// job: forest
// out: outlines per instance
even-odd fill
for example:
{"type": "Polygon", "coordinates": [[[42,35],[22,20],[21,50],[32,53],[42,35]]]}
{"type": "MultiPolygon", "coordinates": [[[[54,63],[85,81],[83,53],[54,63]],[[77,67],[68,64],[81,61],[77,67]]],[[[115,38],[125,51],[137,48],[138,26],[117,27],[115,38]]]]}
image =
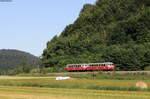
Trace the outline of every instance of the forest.
{"type": "Polygon", "coordinates": [[[29,53],[17,50],[7,49],[4,49],[0,50],[0,74],[4,74],[8,72],[11,73],[21,73],[28,72],[33,68],[37,68],[38,64],[39,66],[40,61],[38,57],[34,56],[29,53]]]}
{"type": "Polygon", "coordinates": [[[59,36],[57,35],[47,42],[47,48],[43,52],[42,57],[42,62],[45,67],[57,67],[64,68],[65,64],[87,63],[104,62],[113,62],[117,66],[117,70],[142,70],[150,65],[150,8],[150,4],[149,0],[97,0],[95,4],[85,4],[79,13],[79,17],[75,20],[73,24],[69,24],[62,32],[59,36]]]}

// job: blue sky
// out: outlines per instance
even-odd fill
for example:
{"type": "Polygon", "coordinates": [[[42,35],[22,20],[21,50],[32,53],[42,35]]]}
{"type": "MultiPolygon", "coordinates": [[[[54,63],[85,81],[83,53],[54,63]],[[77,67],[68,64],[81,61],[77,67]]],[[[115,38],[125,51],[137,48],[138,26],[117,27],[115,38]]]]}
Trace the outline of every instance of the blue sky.
{"type": "Polygon", "coordinates": [[[95,0],[13,0],[13,2],[9,2],[5,3],[0,2],[0,49],[16,49],[28,52],[37,56],[41,55],[44,48],[46,48],[46,44],[53,36],[61,33],[67,25],[73,23],[76,19],[78,17],[79,13],[82,8],[84,4],[89,3],[94,4],[95,0]]]}

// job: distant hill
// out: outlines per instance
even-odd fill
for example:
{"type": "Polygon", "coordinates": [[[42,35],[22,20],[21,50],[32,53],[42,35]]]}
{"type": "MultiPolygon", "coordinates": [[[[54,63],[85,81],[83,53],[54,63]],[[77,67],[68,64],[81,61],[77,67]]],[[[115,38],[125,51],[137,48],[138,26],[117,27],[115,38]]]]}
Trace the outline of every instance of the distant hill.
{"type": "Polygon", "coordinates": [[[26,52],[21,51],[17,50],[9,50],[4,49],[0,50],[0,70],[5,70],[14,69],[17,65],[25,62],[26,63],[30,64],[34,67],[36,67],[39,61],[38,57],[32,55],[26,52]]]}
{"type": "Polygon", "coordinates": [[[81,11],[78,18],[74,23],[67,26],[61,34],[60,36],[56,36],[51,40],[47,43],[47,47],[43,53],[43,64],[47,67],[63,67],[67,64],[83,63],[102,62],[112,62],[116,65],[118,70],[143,70],[146,66],[150,66],[150,0],[97,0],[94,5],[90,4],[86,4],[81,11]]]}

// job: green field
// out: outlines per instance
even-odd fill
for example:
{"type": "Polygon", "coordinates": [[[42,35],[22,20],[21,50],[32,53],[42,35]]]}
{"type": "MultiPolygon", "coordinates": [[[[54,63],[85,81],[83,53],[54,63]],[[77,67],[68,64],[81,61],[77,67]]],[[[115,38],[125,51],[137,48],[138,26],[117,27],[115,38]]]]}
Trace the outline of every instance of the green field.
{"type": "MultiPolygon", "coordinates": [[[[150,99],[150,92],[149,88],[147,89],[140,89],[135,87],[136,82],[138,82],[138,80],[122,80],[94,79],[90,79],[76,78],[72,78],[68,80],[64,80],[58,81],[53,78],[49,77],[27,77],[7,76],[0,76],[0,99],[60,99],[58,98],[63,99],[150,99]]],[[[150,85],[150,80],[141,80],[148,84],[148,88],[150,85]]]]}
{"type": "MultiPolygon", "coordinates": [[[[1,76],[0,79],[0,85],[3,86],[18,86],[35,87],[39,87],[56,88],[64,88],[85,89],[89,89],[106,90],[113,90],[132,91],[150,91],[150,89],[144,89],[136,88],[136,83],[140,80],[119,80],[101,79],[90,79],[76,78],[72,78],[68,80],[63,80],[59,81],[54,79],[55,78],[45,77],[27,77],[5,76],[1,76]]],[[[150,80],[141,80],[144,81],[146,84],[147,82],[148,88],[150,85],[150,80]]]]}
{"type": "Polygon", "coordinates": [[[48,88],[30,87],[20,87],[4,86],[0,86],[0,99],[150,99],[150,93],[148,92],[140,92],[130,91],[132,92],[124,91],[110,91],[98,90],[94,90],[76,89],[58,88],[48,88]]]}

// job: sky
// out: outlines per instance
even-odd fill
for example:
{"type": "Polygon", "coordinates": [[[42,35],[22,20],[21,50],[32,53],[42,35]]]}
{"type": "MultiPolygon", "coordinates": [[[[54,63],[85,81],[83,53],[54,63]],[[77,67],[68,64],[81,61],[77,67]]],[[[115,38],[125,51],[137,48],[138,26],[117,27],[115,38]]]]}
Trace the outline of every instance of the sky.
{"type": "Polygon", "coordinates": [[[46,43],[50,40],[56,35],[59,35],[64,29],[68,24],[72,24],[77,18],[81,9],[82,9],[83,5],[87,3],[94,4],[96,0],[11,0],[14,2],[0,2],[0,49],[15,49],[23,51],[28,52],[36,56],[40,56],[45,48],[46,48],[46,43]]]}

